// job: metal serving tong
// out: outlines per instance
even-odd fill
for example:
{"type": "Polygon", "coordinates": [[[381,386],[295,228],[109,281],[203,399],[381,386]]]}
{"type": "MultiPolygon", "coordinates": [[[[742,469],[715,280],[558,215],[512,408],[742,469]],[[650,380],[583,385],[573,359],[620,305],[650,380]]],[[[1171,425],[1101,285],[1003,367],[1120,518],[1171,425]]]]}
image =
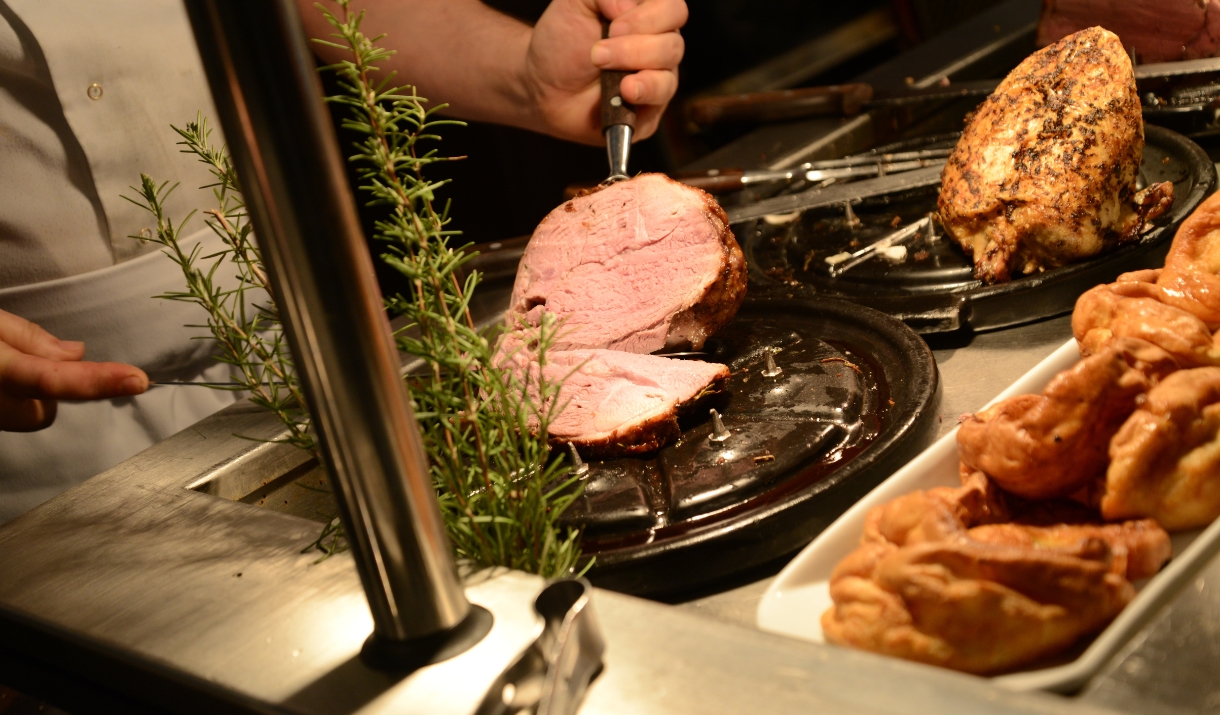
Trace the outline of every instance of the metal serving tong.
{"type": "MultiPolygon", "coordinates": [[[[609,175],[605,184],[628,179],[627,168],[636,119],[636,111],[621,96],[621,81],[629,72],[612,70],[603,70],[601,74],[601,114],[603,133],[606,139],[609,167],[609,175]]],[[[608,38],[609,22],[602,18],[602,39],[608,38]]]]}
{"type": "Polygon", "coordinates": [[[593,612],[591,600],[592,587],[586,579],[580,578],[555,582],[545,588],[535,601],[535,609],[543,620],[540,634],[491,685],[475,715],[514,715],[518,713],[537,715],[573,715],[579,706],[592,679],[601,671],[605,642],[593,612]]]}
{"type": "Polygon", "coordinates": [[[932,166],[942,166],[951,152],[952,148],[945,148],[850,157],[839,159],[812,161],[788,169],[768,170],[715,169],[703,172],[690,172],[675,174],[672,178],[714,194],[734,191],[761,184],[784,182],[789,183],[799,180],[817,182],[832,179],[852,179],[862,177],[882,177],[892,173],[899,173],[932,166]]]}

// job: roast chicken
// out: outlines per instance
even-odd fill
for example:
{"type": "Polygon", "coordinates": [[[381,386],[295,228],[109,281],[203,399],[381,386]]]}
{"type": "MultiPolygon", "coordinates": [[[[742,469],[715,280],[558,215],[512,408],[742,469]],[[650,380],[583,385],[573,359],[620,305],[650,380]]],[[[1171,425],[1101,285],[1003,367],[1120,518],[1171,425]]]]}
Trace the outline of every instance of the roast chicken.
{"type": "Polygon", "coordinates": [[[938,207],[944,229],[973,259],[976,277],[989,283],[1006,281],[1017,275],[1035,273],[1095,255],[1112,246],[1137,239],[1144,223],[1165,211],[1172,201],[1172,183],[1155,184],[1137,194],[1136,185],[1145,142],[1141,109],[1130,59],[1116,35],[1099,27],[1079,31],[1031,55],[1014,70],[973,114],[943,171],[938,207]]]}

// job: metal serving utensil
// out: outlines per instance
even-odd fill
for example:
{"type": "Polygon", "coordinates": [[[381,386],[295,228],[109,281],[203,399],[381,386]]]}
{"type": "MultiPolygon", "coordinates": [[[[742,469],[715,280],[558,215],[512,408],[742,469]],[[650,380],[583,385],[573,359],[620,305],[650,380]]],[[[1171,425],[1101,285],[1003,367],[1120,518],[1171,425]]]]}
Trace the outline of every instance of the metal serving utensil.
{"type": "Polygon", "coordinates": [[[709,171],[674,174],[674,178],[684,183],[714,193],[724,193],[762,184],[785,182],[789,183],[799,180],[814,182],[836,179],[883,176],[931,166],[942,166],[952,149],[924,150],[808,162],[789,169],[775,170],[714,169],[709,171]]]}
{"type": "Polygon", "coordinates": [[[475,715],[514,715],[518,713],[531,713],[535,715],[573,715],[583,699],[589,683],[601,671],[605,642],[592,608],[591,596],[592,586],[583,578],[558,581],[547,586],[536,599],[534,608],[543,620],[539,635],[492,684],[475,715]]]}
{"type": "Polygon", "coordinates": [[[929,166],[900,173],[866,179],[851,183],[811,189],[800,193],[769,198],[750,204],[732,207],[726,210],[732,225],[774,214],[783,214],[842,203],[939,184],[942,166],[929,166]]]}
{"type": "Polygon", "coordinates": [[[831,277],[838,277],[849,270],[872,258],[878,251],[898,245],[913,237],[918,236],[931,222],[931,215],[929,214],[857,251],[842,261],[831,265],[829,271],[831,277]]]}
{"type": "MultiPolygon", "coordinates": [[[[609,175],[605,184],[628,179],[627,168],[636,119],[636,111],[621,96],[621,81],[629,72],[614,70],[603,70],[601,74],[601,118],[603,131],[606,141],[609,164],[609,175]]],[[[608,38],[609,22],[603,18],[602,23],[602,39],[608,38]]]]}

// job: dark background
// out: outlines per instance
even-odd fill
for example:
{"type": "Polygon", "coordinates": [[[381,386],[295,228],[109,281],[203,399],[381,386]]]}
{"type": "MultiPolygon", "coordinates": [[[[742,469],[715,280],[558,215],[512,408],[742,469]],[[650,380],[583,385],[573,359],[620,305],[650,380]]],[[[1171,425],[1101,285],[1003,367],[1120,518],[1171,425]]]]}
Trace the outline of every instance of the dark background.
{"type": "MultiPolygon", "coordinates": [[[[845,82],[994,4],[998,0],[856,0],[852,2],[816,0],[687,0],[691,15],[682,32],[687,48],[680,70],[680,89],[656,135],[633,146],[630,171],[673,171],[752,129],[748,126],[720,128],[709,134],[691,130],[682,117],[682,101],[700,93],[716,93],[718,84],[785,53],[838,31],[870,13],[892,28],[872,41],[870,45],[799,83],[803,87],[845,82]]],[[[481,244],[529,235],[544,216],[562,201],[564,188],[575,183],[595,183],[606,177],[607,165],[604,148],[578,145],[519,129],[480,123],[442,128],[441,154],[467,158],[429,167],[428,177],[452,181],[438,192],[442,201],[451,200],[451,228],[462,232],[462,240],[481,244]]],[[[484,0],[489,6],[533,24],[547,6],[549,0],[484,0]]],[[[399,279],[378,260],[378,270],[385,292],[395,292],[402,287],[399,279]]],[[[366,234],[370,236],[376,209],[362,208],[366,234]]],[[[341,133],[340,139],[346,150],[355,137],[341,133]]],[[[326,79],[328,94],[336,90],[326,79]]]]}

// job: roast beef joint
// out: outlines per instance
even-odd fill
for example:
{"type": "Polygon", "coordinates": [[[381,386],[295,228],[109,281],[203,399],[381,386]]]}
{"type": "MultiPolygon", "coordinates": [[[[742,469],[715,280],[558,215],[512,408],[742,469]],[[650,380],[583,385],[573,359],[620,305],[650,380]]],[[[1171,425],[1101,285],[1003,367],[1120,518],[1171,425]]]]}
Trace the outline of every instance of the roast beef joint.
{"type": "Polygon", "coordinates": [[[618,456],[652,451],[678,437],[677,417],[725,384],[729,368],[718,364],[650,355],[661,350],[699,350],[708,338],[732,319],[745,297],[747,265],[722,209],[709,194],[657,174],[644,174],[607,185],[565,203],[546,216],[534,233],[521,259],[506,320],[509,331],[500,341],[500,358],[520,375],[540,369],[529,335],[548,313],[556,319],[560,329],[547,355],[542,377],[551,382],[565,381],[557,399],[562,408],[550,426],[552,440],[571,443],[587,456],[618,456]]]}

